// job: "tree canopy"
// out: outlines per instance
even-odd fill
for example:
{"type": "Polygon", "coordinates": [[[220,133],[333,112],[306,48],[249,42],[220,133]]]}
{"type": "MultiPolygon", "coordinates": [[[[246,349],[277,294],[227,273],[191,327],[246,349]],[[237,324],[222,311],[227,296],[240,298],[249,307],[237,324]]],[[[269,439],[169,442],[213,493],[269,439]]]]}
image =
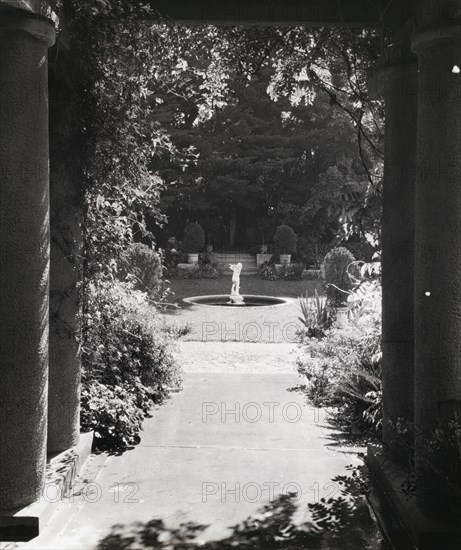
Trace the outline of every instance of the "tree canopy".
{"type": "Polygon", "coordinates": [[[212,210],[228,203],[251,205],[258,217],[271,207],[282,217],[299,215],[318,228],[334,217],[348,234],[360,227],[369,233],[378,226],[383,108],[380,102],[370,100],[366,92],[367,71],[375,63],[386,37],[369,30],[256,27],[188,27],[169,24],[156,14],[149,2],[127,3],[117,0],[58,1],[59,30],[55,66],[77,81],[77,93],[83,115],[76,123],[80,127],[84,176],[84,230],[88,268],[105,270],[115,264],[134,237],[135,229],[147,235],[146,215],[153,217],[158,225],[166,222],[160,204],[177,204],[178,197],[185,197],[181,207],[212,210]],[[220,173],[218,178],[207,178],[208,164],[220,173]]]}

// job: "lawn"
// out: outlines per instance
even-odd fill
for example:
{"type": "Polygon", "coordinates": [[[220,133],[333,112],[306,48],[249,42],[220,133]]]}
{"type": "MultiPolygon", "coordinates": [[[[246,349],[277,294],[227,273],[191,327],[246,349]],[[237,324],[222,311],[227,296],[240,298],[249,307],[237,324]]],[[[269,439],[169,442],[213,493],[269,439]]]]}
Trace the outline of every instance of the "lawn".
{"type": "Polygon", "coordinates": [[[291,299],[287,304],[281,306],[238,308],[189,305],[181,302],[184,297],[201,295],[230,294],[231,276],[218,279],[176,279],[171,281],[170,288],[175,294],[170,296],[169,302],[179,304],[180,308],[167,308],[164,313],[165,322],[182,326],[187,325],[190,330],[183,340],[194,341],[229,341],[261,343],[297,343],[296,331],[301,328],[299,317],[301,313],[297,298],[308,291],[313,294],[315,288],[322,289],[321,281],[265,281],[256,276],[241,277],[240,293],[266,295],[291,299]]]}
{"type": "MultiPolygon", "coordinates": [[[[321,281],[299,280],[301,281],[289,281],[279,280],[273,281],[261,279],[257,276],[242,276],[240,286],[240,294],[256,294],[277,297],[294,298],[298,298],[308,290],[311,295],[316,287],[318,291],[323,293],[323,286],[321,281]]],[[[215,279],[175,279],[171,280],[169,286],[174,293],[169,299],[170,302],[177,302],[186,297],[202,295],[225,294],[230,293],[231,285],[231,275],[215,279]]]]}

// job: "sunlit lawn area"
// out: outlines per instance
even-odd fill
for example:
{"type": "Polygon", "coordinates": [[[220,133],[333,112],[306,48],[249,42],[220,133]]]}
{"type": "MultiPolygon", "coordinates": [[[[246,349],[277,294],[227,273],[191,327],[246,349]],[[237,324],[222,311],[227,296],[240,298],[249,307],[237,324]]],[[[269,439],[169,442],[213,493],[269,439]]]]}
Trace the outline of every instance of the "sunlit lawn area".
{"type": "Polygon", "coordinates": [[[186,324],[191,329],[184,339],[191,341],[241,341],[291,343],[296,343],[296,331],[300,326],[299,317],[301,313],[297,298],[308,291],[313,294],[315,288],[322,290],[322,281],[287,281],[281,280],[271,281],[261,279],[257,276],[247,276],[241,277],[240,293],[244,294],[255,294],[294,299],[285,305],[272,307],[250,308],[215,307],[191,306],[182,302],[182,298],[200,295],[229,294],[231,287],[231,276],[224,276],[218,279],[174,279],[168,285],[174,293],[169,298],[169,302],[179,304],[179,308],[166,308],[165,319],[170,323],[181,325],[186,324]]]}

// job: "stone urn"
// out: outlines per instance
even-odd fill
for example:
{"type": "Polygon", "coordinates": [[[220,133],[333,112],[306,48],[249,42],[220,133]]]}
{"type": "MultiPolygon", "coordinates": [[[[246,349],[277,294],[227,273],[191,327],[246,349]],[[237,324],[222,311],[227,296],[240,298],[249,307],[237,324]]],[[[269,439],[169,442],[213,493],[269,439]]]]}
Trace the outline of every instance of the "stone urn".
{"type": "Polygon", "coordinates": [[[280,254],[280,263],[284,265],[290,264],[291,262],[291,254],[280,254]]]}
{"type": "Polygon", "coordinates": [[[189,253],[188,256],[188,263],[191,264],[197,264],[199,260],[199,254],[197,253],[189,253]]]}
{"type": "Polygon", "coordinates": [[[344,327],[348,324],[349,318],[349,307],[347,306],[336,307],[336,321],[339,326],[340,327],[344,327]]]}

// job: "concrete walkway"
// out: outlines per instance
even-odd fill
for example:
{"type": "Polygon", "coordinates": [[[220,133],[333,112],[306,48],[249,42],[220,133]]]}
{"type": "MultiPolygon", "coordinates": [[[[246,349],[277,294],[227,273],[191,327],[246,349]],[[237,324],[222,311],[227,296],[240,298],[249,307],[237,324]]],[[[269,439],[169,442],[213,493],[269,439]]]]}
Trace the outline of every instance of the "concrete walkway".
{"type": "Polygon", "coordinates": [[[78,485],[70,499],[63,502],[44,535],[20,547],[31,549],[129,549],[166,548],[170,549],[207,548],[319,548],[338,549],[380,548],[380,536],[362,500],[358,501],[344,493],[344,482],[348,477],[348,465],[360,463],[353,449],[341,446],[334,431],[328,428],[322,411],[307,406],[302,395],[293,389],[301,382],[295,369],[295,346],[291,344],[258,344],[223,342],[181,342],[179,346],[179,358],[185,369],[184,389],[155,411],[152,418],[146,421],[141,443],[121,456],[93,455],[80,477],[78,485]],[[302,524],[309,523],[316,512],[337,522],[345,518],[345,524],[319,531],[306,545],[283,545],[302,524]],[[333,504],[343,492],[348,503],[344,518],[323,505],[321,499],[333,498],[333,504]]]}

